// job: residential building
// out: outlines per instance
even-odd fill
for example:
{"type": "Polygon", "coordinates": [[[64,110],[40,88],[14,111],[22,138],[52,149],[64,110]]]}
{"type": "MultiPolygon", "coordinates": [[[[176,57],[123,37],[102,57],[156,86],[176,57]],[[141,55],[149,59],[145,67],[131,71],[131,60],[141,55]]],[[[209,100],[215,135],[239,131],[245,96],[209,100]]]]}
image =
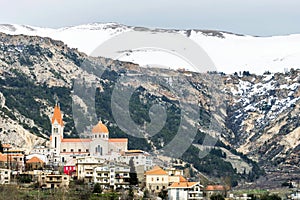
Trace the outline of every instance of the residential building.
{"type": "Polygon", "coordinates": [[[145,174],[146,184],[146,188],[151,191],[154,192],[159,192],[162,190],[166,190],[169,185],[169,176],[168,172],[167,172],[158,166],[156,166],[151,170],[147,171],[145,174]]]}
{"type": "Polygon", "coordinates": [[[26,161],[26,170],[30,171],[35,170],[40,170],[44,168],[45,167],[45,163],[40,159],[37,157],[32,157],[32,158],[26,161]]]}
{"type": "Polygon", "coordinates": [[[152,156],[148,153],[144,151],[140,150],[129,150],[125,152],[120,153],[122,154],[117,158],[118,163],[119,162],[125,163],[129,165],[132,159],[132,162],[134,165],[137,175],[137,177],[140,182],[144,179],[144,175],[145,171],[149,170],[153,167],[152,156]]]}
{"type": "Polygon", "coordinates": [[[90,156],[84,156],[86,157],[81,157],[76,159],[76,175],[79,180],[84,180],[84,182],[93,182],[93,178],[94,168],[100,166],[105,163],[105,159],[104,161],[102,158],[90,156]]]}
{"type": "Polygon", "coordinates": [[[0,169],[0,184],[10,184],[11,174],[11,170],[7,169],[0,169]]]}
{"type": "Polygon", "coordinates": [[[168,168],[164,170],[168,173],[169,177],[169,185],[173,183],[177,183],[181,181],[186,181],[185,177],[184,179],[183,176],[183,170],[178,169],[174,168],[168,168]]]}
{"type": "Polygon", "coordinates": [[[106,163],[100,166],[94,168],[93,179],[94,179],[93,183],[98,183],[103,186],[101,187],[108,188],[115,188],[113,189],[120,188],[125,188],[129,186],[130,182],[130,168],[128,165],[122,164],[116,164],[112,162],[109,163],[106,163]]]}
{"type": "Polygon", "coordinates": [[[230,190],[230,187],[222,185],[207,185],[204,191],[206,195],[207,199],[208,198],[214,194],[220,194],[224,196],[226,196],[228,191],[230,190]]]}
{"type": "Polygon", "coordinates": [[[167,190],[167,187],[171,185],[173,183],[186,182],[187,180],[182,176],[184,171],[173,168],[171,168],[163,169],[158,166],[155,166],[154,168],[146,172],[145,175],[146,186],[150,191],[155,192],[159,192],[162,190],[167,190]]]}
{"type": "Polygon", "coordinates": [[[56,188],[67,187],[69,186],[69,182],[70,180],[68,175],[53,174],[49,174],[43,173],[39,175],[38,176],[38,182],[40,187],[45,188],[49,188],[53,189],[56,188]]]}
{"type": "Polygon", "coordinates": [[[172,185],[168,187],[168,194],[169,200],[198,200],[203,199],[203,186],[198,182],[178,182],[180,183],[176,183],[170,184],[172,185]]]}
{"type": "Polygon", "coordinates": [[[64,166],[64,174],[71,176],[76,175],[76,159],[73,158],[68,161],[67,162],[64,166]]]}
{"type": "Polygon", "coordinates": [[[4,154],[0,153],[0,167],[3,167],[11,169],[18,171],[23,171],[25,168],[24,160],[25,158],[25,154],[23,150],[13,149],[9,149],[9,150],[3,153],[4,154]]]}

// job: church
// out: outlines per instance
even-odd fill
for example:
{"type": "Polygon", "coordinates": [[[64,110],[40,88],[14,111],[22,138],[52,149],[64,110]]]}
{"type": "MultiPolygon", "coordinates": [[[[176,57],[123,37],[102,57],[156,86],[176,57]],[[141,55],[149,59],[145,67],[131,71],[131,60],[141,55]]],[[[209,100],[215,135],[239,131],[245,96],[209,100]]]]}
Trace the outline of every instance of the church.
{"type": "Polygon", "coordinates": [[[53,115],[51,121],[52,127],[50,139],[50,148],[53,152],[53,161],[57,163],[65,163],[70,159],[79,156],[92,156],[101,157],[105,158],[115,153],[127,152],[128,140],[127,138],[109,138],[109,132],[107,127],[100,121],[94,126],[92,130],[89,138],[64,138],[64,127],[63,116],[60,109],[60,107],[57,103],[54,108],[53,115]]]}

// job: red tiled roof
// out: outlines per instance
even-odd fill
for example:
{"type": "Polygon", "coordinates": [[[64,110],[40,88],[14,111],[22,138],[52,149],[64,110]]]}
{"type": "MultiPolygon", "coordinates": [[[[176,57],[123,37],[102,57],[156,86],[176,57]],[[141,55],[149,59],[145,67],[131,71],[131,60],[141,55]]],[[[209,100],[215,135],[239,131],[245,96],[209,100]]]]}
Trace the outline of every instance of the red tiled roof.
{"type": "Polygon", "coordinates": [[[181,182],[177,183],[175,182],[169,187],[172,188],[189,188],[199,183],[197,182],[181,182]]]}
{"type": "Polygon", "coordinates": [[[109,142],[118,142],[122,143],[123,142],[128,142],[128,139],[126,138],[111,138],[110,137],[109,142]]]}
{"type": "Polygon", "coordinates": [[[2,147],[5,148],[11,148],[11,145],[9,144],[2,144],[2,147]]]}
{"type": "Polygon", "coordinates": [[[25,162],[28,163],[44,163],[42,160],[37,157],[33,156],[35,157],[33,157],[27,161],[25,162]]]}
{"type": "Polygon", "coordinates": [[[90,142],[93,140],[86,138],[65,138],[64,140],[63,138],[61,142],[90,142]]]}
{"type": "Polygon", "coordinates": [[[168,173],[164,170],[158,166],[155,166],[154,168],[150,170],[145,173],[147,175],[168,175],[168,173]]]}
{"type": "Polygon", "coordinates": [[[56,120],[61,126],[65,125],[63,124],[62,115],[60,109],[61,108],[57,105],[55,105],[53,116],[51,122],[52,120],[52,123],[53,125],[56,120]]]}
{"type": "Polygon", "coordinates": [[[0,153],[0,161],[2,162],[6,162],[7,160],[7,155],[0,153]]]}
{"type": "Polygon", "coordinates": [[[180,175],[180,179],[179,182],[187,182],[187,181],[184,177],[180,175]]]}
{"type": "Polygon", "coordinates": [[[207,191],[223,191],[231,189],[227,186],[221,185],[209,185],[204,189],[207,191]]]}

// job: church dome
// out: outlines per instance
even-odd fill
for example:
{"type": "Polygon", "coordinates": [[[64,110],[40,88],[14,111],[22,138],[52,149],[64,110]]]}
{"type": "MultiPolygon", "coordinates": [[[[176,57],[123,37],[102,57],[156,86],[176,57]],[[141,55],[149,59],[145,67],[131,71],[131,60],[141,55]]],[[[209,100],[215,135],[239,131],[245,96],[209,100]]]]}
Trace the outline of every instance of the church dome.
{"type": "Polygon", "coordinates": [[[92,132],[93,133],[108,133],[108,128],[100,121],[97,125],[93,127],[92,132]]]}

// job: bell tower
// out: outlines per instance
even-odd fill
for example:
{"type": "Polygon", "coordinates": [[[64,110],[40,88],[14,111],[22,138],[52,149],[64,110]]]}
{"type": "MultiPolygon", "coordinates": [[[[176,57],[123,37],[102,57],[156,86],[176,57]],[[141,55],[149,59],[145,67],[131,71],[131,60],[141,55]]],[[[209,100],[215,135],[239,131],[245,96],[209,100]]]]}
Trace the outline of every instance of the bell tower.
{"type": "Polygon", "coordinates": [[[57,103],[54,108],[54,110],[51,122],[52,126],[51,142],[51,146],[54,150],[55,155],[59,155],[60,154],[60,150],[61,142],[63,138],[63,132],[64,126],[62,113],[61,113],[59,104],[57,103]]]}

